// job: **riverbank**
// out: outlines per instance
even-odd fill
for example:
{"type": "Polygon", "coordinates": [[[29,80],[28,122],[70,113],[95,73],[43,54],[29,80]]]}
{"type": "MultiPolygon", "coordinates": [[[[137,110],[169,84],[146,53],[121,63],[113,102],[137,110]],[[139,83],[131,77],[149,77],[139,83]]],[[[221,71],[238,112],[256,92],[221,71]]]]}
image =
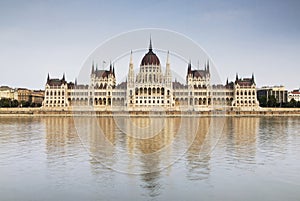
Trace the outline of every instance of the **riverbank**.
{"type": "Polygon", "coordinates": [[[6,117],[11,116],[15,117],[46,116],[66,116],[64,117],[72,116],[97,116],[102,117],[121,116],[142,117],[155,116],[159,117],[164,116],[168,117],[191,116],[228,116],[300,116],[300,108],[260,108],[256,110],[239,110],[235,109],[219,110],[195,111],[123,111],[119,110],[113,111],[96,111],[91,108],[79,109],[55,109],[31,108],[0,108],[0,117],[6,117]]]}

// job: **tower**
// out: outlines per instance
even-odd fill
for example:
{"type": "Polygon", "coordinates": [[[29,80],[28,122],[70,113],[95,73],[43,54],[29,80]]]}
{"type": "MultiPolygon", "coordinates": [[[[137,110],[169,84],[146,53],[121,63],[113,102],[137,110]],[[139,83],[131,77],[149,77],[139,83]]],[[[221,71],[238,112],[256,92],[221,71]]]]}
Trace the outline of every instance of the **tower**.
{"type": "Polygon", "coordinates": [[[169,50],[167,53],[166,65],[165,74],[165,83],[166,87],[172,88],[172,76],[170,68],[169,54],[169,50]]]}
{"type": "Polygon", "coordinates": [[[134,68],[133,63],[132,52],[131,50],[130,57],[129,68],[127,81],[128,83],[128,87],[133,87],[134,85],[134,68]]]}

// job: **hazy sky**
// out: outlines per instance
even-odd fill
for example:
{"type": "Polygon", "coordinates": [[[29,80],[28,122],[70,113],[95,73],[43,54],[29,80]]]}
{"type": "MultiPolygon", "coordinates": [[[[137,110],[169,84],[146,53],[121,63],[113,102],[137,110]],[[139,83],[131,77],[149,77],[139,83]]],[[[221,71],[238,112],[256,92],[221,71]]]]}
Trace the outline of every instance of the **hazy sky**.
{"type": "Polygon", "coordinates": [[[229,1],[218,0],[208,1],[158,1],[154,0],[148,1],[59,1],[11,1],[0,1],[0,85],[8,85],[14,87],[25,87],[37,89],[44,88],[46,77],[48,72],[54,77],[61,76],[64,71],[68,80],[73,80],[78,74],[82,64],[88,55],[100,44],[107,39],[117,34],[135,29],[146,28],[162,28],[172,30],[183,34],[200,44],[214,61],[224,83],[227,77],[233,81],[237,72],[244,77],[250,76],[254,72],[258,86],[269,85],[284,85],[289,89],[300,88],[300,1],[291,1],[287,0],[277,1],[229,1]]]}

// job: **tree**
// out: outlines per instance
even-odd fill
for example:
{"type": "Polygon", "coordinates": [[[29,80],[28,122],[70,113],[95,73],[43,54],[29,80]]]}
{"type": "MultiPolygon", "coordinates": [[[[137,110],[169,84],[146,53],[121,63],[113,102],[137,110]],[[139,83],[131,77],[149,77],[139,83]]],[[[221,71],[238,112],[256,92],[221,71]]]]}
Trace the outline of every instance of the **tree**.
{"type": "Polygon", "coordinates": [[[293,97],[289,103],[289,107],[296,107],[297,102],[293,97]]]}
{"type": "Polygon", "coordinates": [[[30,102],[22,100],[20,104],[21,107],[29,107],[30,106],[30,102]]]}
{"type": "Polygon", "coordinates": [[[4,98],[3,97],[0,101],[0,107],[10,107],[10,99],[4,98]]]}
{"type": "Polygon", "coordinates": [[[18,107],[19,104],[17,100],[13,100],[11,103],[11,107],[18,107]]]}
{"type": "Polygon", "coordinates": [[[275,107],[276,105],[276,101],[277,103],[275,96],[274,95],[270,95],[268,98],[267,105],[269,107],[275,107]]]}
{"type": "Polygon", "coordinates": [[[260,96],[258,99],[259,103],[261,107],[266,107],[267,105],[267,100],[266,96],[260,96]]]}

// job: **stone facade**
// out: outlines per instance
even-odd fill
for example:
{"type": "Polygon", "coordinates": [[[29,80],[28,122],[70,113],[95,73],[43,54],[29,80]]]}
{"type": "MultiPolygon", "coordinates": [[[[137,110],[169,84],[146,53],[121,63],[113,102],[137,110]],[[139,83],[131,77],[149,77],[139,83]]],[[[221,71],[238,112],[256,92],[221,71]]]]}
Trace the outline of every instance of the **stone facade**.
{"type": "Polygon", "coordinates": [[[300,101],[300,89],[296,90],[295,90],[288,92],[288,99],[289,103],[293,98],[295,101],[300,101]]]}
{"type": "Polygon", "coordinates": [[[18,100],[18,93],[16,89],[11,88],[7,86],[1,86],[0,89],[0,99],[4,98],[14,100],[18,100]]]}
{"type": "Polygon", "coordinates": [[[169,55],[168,52],[164,73],[158,56],[154,52],[150,40],[149,50],[142,59],[138,71],[135,75],[132,51],[130,57],[128,73],[126,81],[116,85],[115,68],[111,63],[109,70],[100,70],[92,64],[90,83],[89,85],[82,85],[70,82],[66,82],[64,75],[62,79],[52,79],[48,76],[45,88],[45,99],[43,103],[43,108],[61,108],[73,106],[92,107],[96,110],[103,111],[117,110],[118,111],[146,111],[159,110],[176,111],[180,110],[191,111],[197,111],[230,108],[257,109],[259,104],[257,100],[256,87],[254,76],[250,78],[241,79],[237,76],[235,81],[229,83],[227,79],[226,85],[211,85],[210,80],[210,65],[208,60],[202,70],[193,70],[191,62],[187,65],[186,84],[173,80],[169,55]]]}
{"type": "Polygon", "coordinates": [[[274,96],[276,100],[276,103],[287,103],[288,101],[288,91],[286,90],[284,86],[265,86],[257,90],[258,100],[261,97],[266,97],[266,101],[268,101],[270,96],[274,96]]]}

